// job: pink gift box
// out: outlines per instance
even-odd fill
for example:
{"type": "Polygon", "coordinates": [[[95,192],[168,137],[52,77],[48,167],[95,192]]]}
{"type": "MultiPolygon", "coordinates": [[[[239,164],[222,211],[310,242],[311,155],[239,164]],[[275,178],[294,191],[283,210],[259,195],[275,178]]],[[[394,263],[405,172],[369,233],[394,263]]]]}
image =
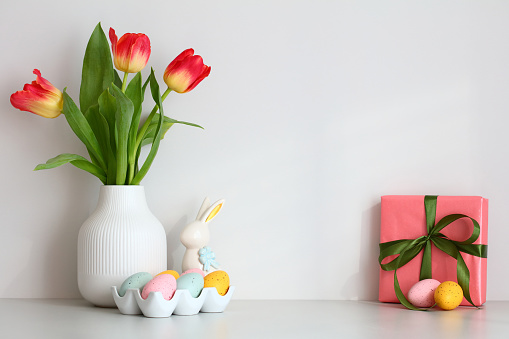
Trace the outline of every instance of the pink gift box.
{"type": "MultiPolygon", "coordinates": [[[[424,201],[424,196],[381,196],[381,226],[380,243],[402,239],[414,239],[427,234],[424,201]]],[[[445,216],[451,214],[464,214],[476,220],[480,226],[480,237],[473,243],[487,245],[488,217],[488,199],[476,196],[438,196],[435,223],[445,216]]],[[[487,259],[474,256],[465,253],[461,254],[470,272],[470,294],[474,305],[481,305],[486,301],[487,259]]],[[[457,261],[432,245],[432,278],[441,282],[448,281],[457,281],[456,276],[457,261]]],[[[409,289],[418,281],[422,259],[422,251],[415,258],[397,270],[398,280],[402,291],[406,297],[409,289]]],[[[455,241],[463,241],[469,238],[473,230],[473,222],[466,217],[453,222],[440,232],[455,241]]],[[[385,271],[380,268],[379,293],[379,301],[384,302],[390,302],[399,303],[394,290],[394,271],[385,271]]],[[[467,306],[471,304],[464,299],[461,305],[467,306]]],[[[395,256],[384,259],[383,263],[387,263],[395,256]]]]}

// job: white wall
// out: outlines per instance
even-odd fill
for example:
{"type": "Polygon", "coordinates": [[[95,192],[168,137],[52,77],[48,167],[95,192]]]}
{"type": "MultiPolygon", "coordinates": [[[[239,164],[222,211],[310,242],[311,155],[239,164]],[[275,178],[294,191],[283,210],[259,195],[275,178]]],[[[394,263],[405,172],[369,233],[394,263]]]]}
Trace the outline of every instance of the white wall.
{"type": "Polygon", "coordinates": [[[1,71],[0,153],[2,165],[0,260],[0,297],[79,297],[76,281],[76,241],[79,227],[95,207],[100,182],[70,165],[51,170],[32,173],[33,166],[63,152],[86,154],[63,117],[51,120],[13,109],[8,96],[33,79],[32,68],[39,68],[45,78],[77,99],[84,48],[95,25],[101,20],[104,30],[114,27],[119,35],[128,32],[144,32],[151,38],[152,54],[149,63],[161,77],[165,67],[181,51],[192,46],[212,68],[212,74],[190,93],[171,96],[164,108],[171,117],[204,125],[205,131],[176,125],[164,141],[154,164],[143,183],[151,209],[167,228],[170,266],[179,270],[183,249],[177,237],[183,226],[193,219],[204,196],[227,199],[226,206],[212,224],[212,246],[237,287],[237,299],[377,299],[380,195],[394,194],[481,195],[490,199],[489,299],[509,299],[507,257],[509,186],[508,136],[509,64],[509,1],[325,1],[154,1],[144,5],[139,1],[51,1],[5,2],[0,13],[1,71]]]}

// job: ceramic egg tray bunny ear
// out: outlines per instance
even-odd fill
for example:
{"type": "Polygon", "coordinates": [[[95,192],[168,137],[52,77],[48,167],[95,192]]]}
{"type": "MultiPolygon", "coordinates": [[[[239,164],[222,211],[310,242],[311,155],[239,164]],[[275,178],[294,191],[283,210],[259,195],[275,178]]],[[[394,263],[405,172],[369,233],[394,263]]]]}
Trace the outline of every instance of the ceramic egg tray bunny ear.
{"type": "Polygon", "coordinates": [[[219,200],[211,205],[208,197],[206,197],[203,202],[195,221],[187,225],[182,231],[180,235],[180,239],[182,243],[186,248],[182,263],[182,270],[186,271],[190,269],[200,269],[207,273],[209,273],[219,268],[219,264],[215,260],[215,255],[208,245],[210,238],[209,222],[218,214],[224,204],[224,199],[219,200]]]}

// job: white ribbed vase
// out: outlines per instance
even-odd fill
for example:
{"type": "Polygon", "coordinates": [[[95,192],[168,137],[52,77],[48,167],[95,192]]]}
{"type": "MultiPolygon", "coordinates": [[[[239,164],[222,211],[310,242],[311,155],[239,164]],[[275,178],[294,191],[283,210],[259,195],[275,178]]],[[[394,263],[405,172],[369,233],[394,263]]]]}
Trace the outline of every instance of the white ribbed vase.
{"type": "Polygon", "coordinates": [[[97,306],[106,307],[116,307],[111,291],[111,286],[120,286],[125,279],[136,272],[147,272],[154,275],[167,269],[167,255],[166,234],[162,225],[156,217],[152,214],[147,205],[143,186],[101,185],[97,208],[84,223],[80,229],[78,237],[78,286],[82,297],[97,306]]]}

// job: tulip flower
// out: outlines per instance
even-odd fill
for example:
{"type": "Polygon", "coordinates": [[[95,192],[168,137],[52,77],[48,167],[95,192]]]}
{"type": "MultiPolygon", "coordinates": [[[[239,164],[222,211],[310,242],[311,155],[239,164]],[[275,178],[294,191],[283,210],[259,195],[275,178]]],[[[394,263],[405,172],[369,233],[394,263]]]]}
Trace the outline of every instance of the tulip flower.
{"type": "Polygon", "coordinates": [[[10,102],[14,107],[23,111],[27,111],[41,116],[47,118],[55,118],[60,115],[63,107],[63,95],[61,91],[56,88],[47,80],[42,77],[40,72],[38,69],[34,69],[33,73],[37,75],[37,79],[30,84],[25,84],[23,90],[13,93],[10,98],[10,102]]]}
{"type": "Polygon", "coordinates": [[[164,80],[170,90],[180,93],[185,93],[190,91],[196,87],[202,80],[210,74],[211,67],[204,65],[202,57],[198,55],[194,55],[194,49],[187,49],[174,59],[167,67],[164,73],[164,80]]]}
{"type": "Polygon", "coordinates": [[[111,43],[115,67],[119,70],[128,73],[136,73],[142,70],[146,65],[151,54],[150,39],[144,34],[126,33],[118,40],[114,29],[110,27],[109,36],[111,43]]]}

